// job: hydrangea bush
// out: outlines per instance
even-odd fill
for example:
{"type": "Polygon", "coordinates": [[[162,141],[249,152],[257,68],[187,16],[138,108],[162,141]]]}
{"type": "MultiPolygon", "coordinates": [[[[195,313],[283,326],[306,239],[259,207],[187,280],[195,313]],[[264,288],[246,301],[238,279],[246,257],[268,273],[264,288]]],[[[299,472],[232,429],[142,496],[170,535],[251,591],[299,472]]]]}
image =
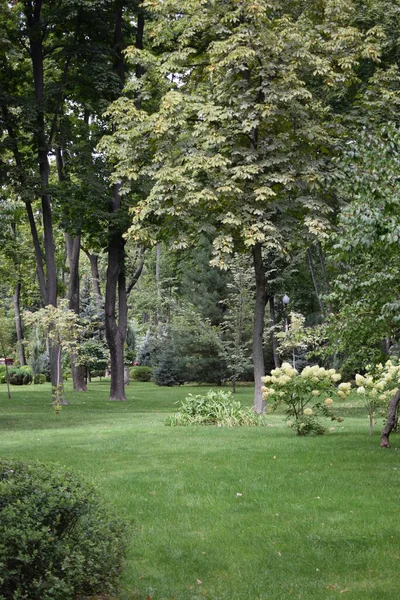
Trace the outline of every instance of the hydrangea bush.
{"type": "Polygon", "coordinates": [[[400,383],[400,365],[396,359],[386,361],[385,365],[381,364],[373,366],[369,366],[367,372],[363,375],[357,374],[355,378],[357,389],[357,393],[362,396],[368,412],[370,435],[372,434],[372,428],[377,414],[385,415],[389,400],[397,393],[400,383]]]}
{"type": "Polygon", "coordinates": [[[281,368],[271,370],[271,375],[262,378],[263,385],[262,389],[264,401],[273,401],[272,410],[284,403],[288,426],[296,431],[298,435],[324,434],[326,430],[317,417],[323,416],[340,422],[344,419],[334,416],[333,409],[334,399],[345,399],[351,391],[351,383],[342,383],[337,386],[342,376],[333,369],[328,370],[317,365],[305,367],[300,373],[288,363],[283,363],[281,368]]]}

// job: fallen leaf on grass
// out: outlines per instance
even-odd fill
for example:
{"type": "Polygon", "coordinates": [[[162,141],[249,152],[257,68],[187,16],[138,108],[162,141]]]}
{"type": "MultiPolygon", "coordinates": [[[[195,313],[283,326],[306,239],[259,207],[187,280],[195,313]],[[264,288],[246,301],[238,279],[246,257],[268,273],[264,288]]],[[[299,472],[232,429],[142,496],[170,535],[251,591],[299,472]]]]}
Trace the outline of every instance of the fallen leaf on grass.
{"type": "Polygon", "coordinates": [[[350,591],[346,588],[340,591],[341,594],[350,591]]]}
{"type": "Polygon", "coordinates": [[[203,582],[199,579],[196,580],[196,581],[198,585],[201,585],[202,583],[203,582]]]}

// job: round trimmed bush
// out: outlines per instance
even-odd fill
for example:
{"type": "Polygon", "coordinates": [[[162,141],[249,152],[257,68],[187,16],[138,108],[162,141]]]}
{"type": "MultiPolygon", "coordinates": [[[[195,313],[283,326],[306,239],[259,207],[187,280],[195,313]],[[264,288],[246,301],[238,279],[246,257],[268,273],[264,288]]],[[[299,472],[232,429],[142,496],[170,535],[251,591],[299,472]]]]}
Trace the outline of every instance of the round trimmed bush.
{"type": "Polygon", "coordinates": [[[134,381],[144,382],[148,382],[151,381],[152,375],[152,368],[148,366],[136,366],[130,368],[130,379],[134,381]]]}
{"type": "Polygon", "coordinates": [[[28,464],[12,461],[0,461],[0,600],[71,600],[78,594],[89,595],[99,593],[113,593],[121,570],[126,544],[126,524],[108,514],[95,489],[71,473],[60,471],[57,467],[40,464],[28,464]]]}

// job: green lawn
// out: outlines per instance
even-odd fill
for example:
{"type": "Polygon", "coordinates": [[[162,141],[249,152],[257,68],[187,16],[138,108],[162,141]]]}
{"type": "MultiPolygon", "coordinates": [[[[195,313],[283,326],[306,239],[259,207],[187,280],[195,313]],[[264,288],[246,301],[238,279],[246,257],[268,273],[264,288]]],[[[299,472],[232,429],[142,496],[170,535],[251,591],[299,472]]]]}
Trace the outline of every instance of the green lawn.
{"type": "MultiPolygon", "coordinates": [[[[368,437],[368,419],[353,401],[341,413],[346,419],[332,434],[316,438],[299,438],[285,426],[281,415],[268,415],[268,427],[227,429],[214,427],[171,428],[163,425],[164,417],[175,410],[175,403],[189,391],[197,393],[197,388],[162,388],[145,383],[130,384],[127,403],[108,402],[108,382],[93,382],[87,395],[69,392],[70,405],[56,416],[51,409],[49,385],[13,388],[11,401],[7,399],[5,385],[0,386],[0,456],[55,461],[80,472],[98,484],[109,503],[132,522],[132,543],[118,600],[201,600],[272,600],[295,598],[326,600],[337,598],[383,600],[400,598],[397,574],[400,563],[400,530],[399,507],[400,485],[400,438],[393,436],[392,450],[379,449],[379,423],[372,437],[368,437]]],[[[244,402],[251,404],[252,388],[239,388],[238,397],[244,402]]]]}

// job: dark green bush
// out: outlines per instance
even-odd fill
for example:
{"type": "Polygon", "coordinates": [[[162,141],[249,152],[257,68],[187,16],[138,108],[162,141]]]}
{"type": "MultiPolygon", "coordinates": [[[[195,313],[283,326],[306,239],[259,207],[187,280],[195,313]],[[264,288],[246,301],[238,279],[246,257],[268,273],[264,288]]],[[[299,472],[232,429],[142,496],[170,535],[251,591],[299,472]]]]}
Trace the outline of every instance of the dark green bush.
{"type": "Polygon", "coordinates": [[[9,383],[13,385],[26,385],[32,383],[33,378],[33,374],[32,369],[28,366],[24,366],[22,367],[8,367],[8,373],[9,383]]]}
{"type": "Polygon", "coordinates": [[[182,369],[179,358],[172,352],[166,352],[161,358],[159,364],[153,371],[152,379],[158,386],[171,386],[180,385],[185,380],[182,376],[182,369]]]}
{"type": "Polygon", "coordinates": [[[46,378],[45,374],[41,373],[39,373],[34,376],[34,383],[37,384],[42,384],[46,382],[46,378]]]}
{"type": "Polygon", "coordinates": [[[134,366],[136,367],[132,367],[129,369],[130,375],[130,379],[134,381],[144,382],[148,382],[151,381],[152,373],[152,368],[148,366],[134,366]]]}
{"type": "Polygon", "coordinates": [[[0,461],[0,600],[71,600],[78,594],[112,593],[120,574],[125,546],[125,525],[119,520],[109,516],[93,487],[83,483],[74,475],[60,471],[57,467],[38,464],[27,464],[11,461],[0,461]]]}
{"type": "Polygon", "coordinates": [[[90,373],[91,377],[105,377],[105,369],[100,369],[96,370],[91,370],[90,373]]]}

